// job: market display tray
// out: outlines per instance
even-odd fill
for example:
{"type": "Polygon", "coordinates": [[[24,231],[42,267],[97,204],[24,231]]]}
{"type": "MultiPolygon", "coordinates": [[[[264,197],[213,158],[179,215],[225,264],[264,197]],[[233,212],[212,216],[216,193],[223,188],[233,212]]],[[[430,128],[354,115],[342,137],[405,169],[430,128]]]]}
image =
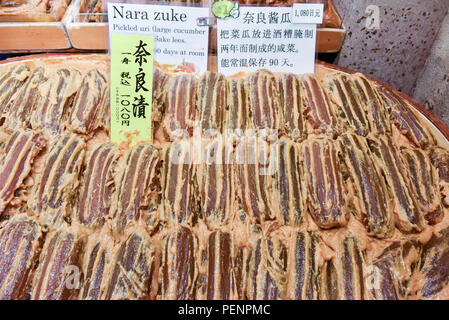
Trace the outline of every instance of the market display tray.
{"type": "MultiPolygon", "coordinates": [[[[15,298],[14,293],[20,299],[27,293],[32,299],[48,299],[48,291],[58,299],[84,299],[91,288],[96,288],[97,284],[90,286],[91,281],[86,280],[87,285],[79,292],[66,290],[58,287],[46,289],[45,293],[40,290],[41,279],[50,279],[49,283],[58,283],[60,278],[58,272],[49,272],[45,266],[48,264],[41,261],[50,261],[59,265],[59,255],[54,258],[46,258],[55,256],[53,254],[54,248],[59,248],[65,241],[64,238],[70,238],[73,246],[65,246],[67,252],[60,256],[69,256],[70,259],[60,263],[63,267],[72,265],[81,266],[83,272],[97,261],[96,249],[93,247],[98,245],[114,258],[110,260],[104,269],[102,266],[100,272],[102,279],[107,279],[115,273],[110,272],[123,266],[122,254],[114,254],[123,250],[130,250],[129,252],[136,252],[136,261],[144,261],[146,263],[151,261],[161,261],[161,272],[165,273],[163,277],[154,276],[151,273],[144,272],[137,274],[136,281],[145,285],[139,285],[139,288],[144,288],[135,294],[134,292],[125,292],[116,289],[116,280],[99,283],[98,288],[106,288],[104,291],[97,289],[98,294],[93,299],[118,299],[119,298],[143,299],[179,299],[182,296],[164,289],[160,291],[157,288],[171,288],[171,283],[178,284],[178,277],[184,279],[185,271],[177,271],[166,267],[172,259],[187,251],[192,252],[186,262],[192,270],[200,268],[199,260],[208,261],[214,275],[222,270],[220,266],[225,259],[237,264],[238,267],[240,262],[233,254],[221,254],[217,264],[216,253],[207,249],[205,259],[203,255],[196,255],[199,240],[200,248],[210,248],[211,244],[207,247],[207,241],[216,239],[217,232],[204,223],[204,220],[198,222],[190,220],[193,215],[187,216],[185,226],[178,228],[177,216],[160,216],[152,210],[151,217],[154,217],[158,224],[148,224],[154,221],[138,217],[129,218],[121,213],[128,212],[120,206],[126,198],[127,186],[131,181],[140,181],[136,178],[148,174],[148,181],[160,181],[160,190],[156,183],[135,184],[139,187],[132,190],[140,190],[140,186],[148,185],[155,188],[147,191],[154,195],[153,199],[160,210],[172,210],[163,212],[178,212],[171,209],[175,200],[179,197],[190,198],[192,193],[202,194],[194,189],[197,187],[194,180],[186,183],[191,189],[185,193],[175,194],[177,197],[170,197],[166,191],[179,182],[168,177],[179,177],[178,172],[194,170],[193,163],[182,163],[181,167],[179,163],[170,162],[175,159],[179,160],[179,152],[188,155],[189,153],[185,153],[190,145],[180,141],[171,141],[164,135],[155,135],[154,141],[156,148],[152,144],[139,144],[136,148],[130,148],[125,144],[122,151],[127,153],[126,159],[136,159],[137,162],[126,160],[118,153],[119,146],[110,144],[108,139],[107,120],[110,118],[107,116],[109,109],[107,101],[109,91],[107,83],[108,82],[109,59],[107,55],[43,54],[42,55],[32,55],[7,60],[2,63],[0,68],[3,70],[17,63],[19,68],[12,68],[8,70],[22,70],[16,74],[21,75],[23,70],[33,70],[37,72],[33,74],[42,74],[44,68],[47,75],[58,74],[57,77],[65,76],[61,71],[74,72],[73,75],[80,75],[88,79],[94,74],[101,74],[101,79],[92,83],[97,83],[100,90],[77,91],[72,108],[69,115],[63,110],[54,117],[56,128],[62,128],[60,121],[67,118],[66,124],[64,124],[64,134],[55,134],[54,129],[39,126],[39,117],[46,114],[46,110],[57,110],[57,108],[48,108],[47,100],[43,99],[37,107],[26,114],[32,114],[35,123],[30,123],[29,130],[23,133],[21,128],[13,135],[7,132],[8,130],[16,131],[15,123],[20,127],[26,124],[26,116],[22,122],[17,123],[13,120],[22,118],[16,117],[11,111],[22,110],[23,105],[20,99],[11,99],[19,103],[14,104],[5,112],[6,118],[2,125],[6,134],[11,135],[6,146],[12,145],[16,139],[22,141],[22,136],[29,140],[42,135],[48,137],[48,146],[51,148],[44,150],[41,155],[46,159],[45,162],[36,161],[37,164],[43,163],[45,170],[35,172],[48,172],[54,170],[56,178],[48,180],[48,174],[36,174],[35,186],[47,191],[46,185],[56,186],[58,193],[76,195],[76,199],[65,197],[60,199],[66,202],[60,211],[66,213],[70,220],[55,224],[47,219],[51,213],[37,206],[30,206],[28,201],[26,207],[13,207],[21,202],[11,202],[12,198],[5,199],[11,203],[8,213],[12,214],[10,219],[7,219],[0,235],[2,238],[9,236],[10,229],[18,223],[32,225],[39,231],[40,226],[46,227],[49,222],[52,229],[46,235],[41,254],[40,251],[29,260],[34,262],[37,261],[37,268],[34,268],[31,280],[27,280],[28,274],[18,276],[25,280],[20,281],[33,281],[32,286],[24,290],[20,289],[7,296],[15,298]],[[104,224],[92,225],[91,220],[87,220],[83,217],[97,217],[98,210],[93,207],[87,207],[91,212],[79,208],[78,204],[92,203],[89,201],[101,197],[101,194],[111,195],[111,198],[117,206],[108,207],[104,216],[98,215],[98,219],[107,218],[104,224]],[[96,192],[95,186],[102,185],[95,182],[99,180],[90,177],[102,172],[116,172],[118,176],[109,180],[113,188],[102,189],[96,192]],[[90,104],[89,109],[101,112],[96,117],[79,118],[79,114],[90,114],[90,112],[79,112],[86,105],[78,102],[89,99],[85,97],[107,97],[90,100],[100,102],[99,104],[90,104]],[[106,163],[115,163],[114,161],[106,162],[100,158],[95,150],[104,150],[108,155],[113,149],[117,149],[118,162],[110,167],[106,163]],[[67,180],[58,177],[68,171],[74,183],[67,183],[67,180]],[[159,157],[159,143],[164,145],[164,157],[159,157]],[[159,169],[149,170],[149,168],[157,168],[157,163],[163,159],[160,174],[157,173],[159,169]],[[80,153],[88,150],[93,151],[84,159],[84,155],[79,156],[80,153]],[[74,165],[58,158],[70,159],[74,165]],[[148,158],[143,156],[143,151],[152,156],[148,158]],[[159,252],[165,251],[167,254],[160,257],[159,252]],[[81,136],[91,137],[85,142],[81,136]],[[161,190],[161,199],[155,195],[161,190]],[[84,237],[88,234],[89,240],[84,241],[84,237]],[[174,251],[168,249],[172,246],[177,249],[174,251]],[[97,163],[104,169],[98,169],[97,163]],[[129,244],[137,241],[138,245],[129,244]],[[157,230],[153,226],[161,226],[157,230]],[[98,122],[93,122],[90,119],[98,120],[98,122]],[[77,189],[78,184],[83,188],[77,189]],[[91,121],[86,125],[84,121],[91,121]],[[80,168],[87,168],[82,172],[80,168]],[[155,247],[148,244],[155,243],[155,247]],[[22,210],[26,208],[26,214],[22,210]],[[16,137],[21,134],[20,139],[16,137]],[[71,168],[65,171],[64,168],[71,168]],[[60,181],[64,181],[63,186],[60,181]],[[76,209],[72,212],[72,207],[76,209]],[[177,241],[175,246],[173,241],[177,241]],[[187,241],[183,239],[192,239],[187,241]]],[[[447,285],[447,278],[434,277],[435,271],[441,271],[441,266],[432,264],[430,267],[431,273],[426,266],[432,263],[434,256],[441,252],[446,260],[448,255],[447,240],[449,239],[447,207],[441,208],[444,214],[438,217],[439,213],[436,209],[432,212],[437,213],[436,219],[431,216],[426,228],[419,230],[417,235],[407,233],[399,228],[394,230],[395,234],[390,234],[391,229],[380,229],[376,235],[368,233],[368,224],[362,225],[355,215],[348,217],[349,223],[339,226],[342,231],[337,229],[326,229],[326,227],[316,226],[313,221],[306,222],[307,232],[304,232],[301,225],[287,225],[282,214],[267,219],[258,215],[262,220],[257,220],[250,206],[247,206],[249,215],[244,214],[246,209],[230,206],[224,213],[234,212],[233,209],[241,210],[243,214],[238,216],[236,220],[225,220],[225,227],[230,226],[230,238],[239,240],[239,238],[233,238],[235,236],[241,237],[242,241],[238,243],[233,240],[227,241],[233,253],[235,250],[245,248],[251,249],[242,253],[244,255],[243,261],[248,261],[245,278],[248,273],[251,277],[244,279],[256,279],[247,281],[248,288],[244,287],[241,292],[223,293],[224,296],[213,295],[210,299],[228,298],[249,299],[251,296],[254,299],[266,298],[266,289],[259,282],[265,279],[258,276],[261,272],[270,272],[266,266],[270,266],[269,261],[281,261],[286,267],[283,270],[293,276],[287,280],[287,285],[284,281],[273,282],[279,288],[279,293],[275,292],[268,299],[303,299],[303,293],[299,291],[299,294],[283,289],[299,283],[296,277],[298,275],[316,275],[319,271],[322,276],[319,277],[324,289],[322,292],[312,288],[312,295],[306,297],[308,299],[332,299],[336,296],[348,299],[337,285],[322,280],[328,279],[326,275],[333,274],[338,278],[343,270],[349,270],[352,276],[348,280],[342,279],[345,289],[346,285],[353,287],[354,296],[348,297],[354,299],[434,298],[434,291],[428,291],[426,286],[415,288],[415,285],[421,286],[422,278],[437,289],[437,298],[447,298],[447,290],[442,290],[438,286],[444,284],[447,285]],[[403,294],[401,292],[396,297],[390,294],[396,293],[395,288],[380,292],[376,287],[367,287],[373,290],[364,290],[365,278],[371,267],[379,264],[385,256],[384,253],[390,254],[392,249],[411,248],[406,246],[412,244],[413,248],[421,248],[417,243],[426,244],[422,253],[419,251],[407,251],[412,253],[402,257],[402,252],[398,258],[399,262],[394,260],[393,267],[386,270],[387,274],[394,274],[396,266],[402,268],[404,261],[410,258],[413,264],[423,261],[422,266],[412,276],[409,288],[413,288],[403,294]],[[304,264],[298,268],[290,269],[293,264],[291,259],[304,258],[304,261],[316,261],[311,259],[323,259],[324,266],[318,264],[304,264]],[[279,255],[277,253],[265,255],[266,246],[262,241],[269,241],[267,245],[274,243],[274,249],[283,254],[279,255]],[[342,267],[338,263],[340,255],[343,257],[359,257],[355,260],[346,260],[350,268],[344,266],[342,267]],[[263,262],[252,265],[253,260],[249,257],[260,256],[263,262]],[[314,250],[307,250],[301,254],[301,249],[310,245],[314,250]],[[409,239],[403,244],[394,241],[396,239],[409,239]],[[367,259],[364,263],[361,255],[365,252],[367,259]],[[256,230],[247,227],[253,225],[262,229],[256,230]],[[333,270],[326,267],[329,264],[336,267],[333,270]],[[329,241],[322,244],[320,238],[329,241]],[[367,243],[375,243],[375,246],[367,246],[367,243]],[[433,234],[429,241],[429,233],[433,234]],[[314,229],[309,231],[312,226],[314,229]],[[256,274],[254,278],[251,275],[256,274]]],[[[308,127],[306,134],[310,136],[298,143],[298,140],[294,142],[295,131],[287,129],[281,133],[289,137],[281,136],[283,142],[280,145],[282,153],[279,158],[291,161],[290,171],[285,171],[279,167],[280,173],[277,177],[273,174],[268,174],[281,181],[286,181],[288,186],[297,185],[298,181],[288,177],[299,177],[295,172],[304,173],[306,179],[312,175],[309,172],[316,172],[315,165],[311,166],[307,159],[316,159],[312,162],[316,164],[324,163],[320,159],[332,159],[329,167],[320,167],[316,176],[336,176],[342,178],[344,172],[331,168],[333,162],[335,167],[339,165],[337,148],[333,148],[335,140],[342,149],[342,156],[346,159],[356,159],[347,165],[354,169],[348,172],[351,177],[372,176],[373,180],[353,180],[354,188],[361,185],[371,187],[373,185],[378,186],[379,194],[387,194],[384,191],[392,190],[392,197],[398,197],[406,193],[414,197],[413,190],[408,188],[408,182],[413,182],[414,186],[421,183],[419,179],[411,179],[403,169],[396,169],[392,162],[400,163],[402,158],[399,156],[393,158],[390,156],[400,154],[394,151],[396,140],[392,140],[388,133],[378,138],[374,135],[379,132],[370,131],[367,138],[349,131],[329,131],[325,133],[317,133],[321,135],[317,140],[317,135],[312,127],[308,127]],[[369,172],[375,172],[377,169],[370,159],[379,161],[379,170],[386,170],[384,176],[390,186],[397,185],[396,180],[402,184],[399,188],[389,189],[384,185],[380,177],[369,172]],[[319,150],[333,150],[324,154],[319,150]],[[288,178],[283,180],[282,173],[288,178]],[[299,157],[304,157],[303,163],[299,157]],[[285,148],[290,146],[287,153],[285,148]],[[303,170],[298,167],[303,166],[303,170]]],[[[437,194],[439,190],[432,182],[432,166],[444,167],[447,164],[447,155],[449,155],[445,150],[449,150],[449,129],[431,113],[405,95],[384,84],[358,74],[350,77],[348,75],[355,72],[334,65],[318,62],[316,67],[316,76],[298,75],[306,91],[303,91],[301,98],[305,97],[308,101],[318,101],[322,97],[321,101],[326,99],[326,94],[313,94],[306,92],[313,80],[317,92],[330,78],[338,89],[339,83],[335,79],[363,79],[363,83],[373,82],[374,86],[369,85],[364,88],[377,88],[386,99],[375,103],[376,90],[367,89],[366,92],[373,92],[365,96],[367,98],[351,105],[363,113],[363,110],[372,111],[371,115],[376,115],[376,108],[388,108],[381,111],[387,117],[390,116],[398,118],[396,111],[399,110],[407,119],[413,118],[413,122],[403,122],[398,126],[397,122],[392,129],[393,139],[396,139],[400,143],[401,153],[404,152],[404,156],[413,154],[423,155],[423,160],[427,150],[441,149],[442,154],[435,159],[440,162],[431,165],[429,160],[429,170],[421,170],[430,174],[422,178],[423,184],[433,188],[429,194],[437,194]],[[419,134],[411,138],[396,130],[403,128],[410,124],[410,127],[417,122],[423,131],[418,131],[425,134],[419,134]],[[411,140],[419,135],[421,137],[430,137],[429,132],[432,132],[437,141],[424,139],[411,140]],[[417,140],[418,150],[408,144],[417,140]],[[373,101],[373,106],[370,106],[369,100],[373,101]],[[394,100],[388,98],[394,95],[394,100]],[[402,141],[402,137],[407,139],[402,141]]],[[[298,111],[300,105],[293,102],[279,104],[282,114],[304,114],[305,119],[312,119],[317,104],[310,103],[304,109],[298,111]]],[[[155,76],[166,80],[155,81],[156,84],[164,83],[163,86],[169,83],[170,87],[164,87],[165,90],[178,84],[177,79],[189,78],[189,75],[177,74],[173,77],[161,69],[155,69],[155,76]]],[[[344,185],[350,187],[350,180],[342,184],[343,179],[335,178],[330,183],[315,182],[308,180],[309,186],[319,186],[330,190],[343,190],[344,185]]],[[[240,179],[241,186],[238,186],[242,192],[252,191],[244,187],[253,177],[262,176],[257,174],[250,175],[245,162],[244,164],[235,164],[236,169],[243,173],[240,179]]],[[[320,218],[316,212],[309,209],[303,210],[296,210],[289,201],[280,204],[289,209],[289,217],[297,217],[298,212],[304,213],[304,217],[320,218]]],[[[254,79],[255,77],[266,76],[277,79],[291,79],[292,74],[272,73],[262,70],[245,75],[254,79]]],[[[206,171],[205,176],[210,181],[227,181],[233,173],[227,175],[214,173],[224,169],[219,168],[208,177],[210,171],[206,171]]],[[[313,201],[324,203],[314,197],[312,188],[303,195],[299,190],[288,195],[295,199],[300,199],[304,196],[313,201]]],[[[175,111],[171,115],[163,101],[166,99],[161,99],[158,103],[164,108],[162,120],[154,120],[160,123],[168,119],[171,120],[179,114],[175,111]]],[[[45,203],[50,197],[43,198],[34,186],[30,193],[17,193],[18,196],[14,200],[22,194],[29,198],[34,193],[38,203],[45,203]]],[[[267,115],[270,111],[257,109],[270,103],[262,103],[261,100],[250,100],[251,107],[259,111],[258,114],[267,115]]],[[[339,107],[339,103],[322,104],[321,110],[328,112],[332,116],[339,107]]],[[[13,246],[1,257],[0,262],[4,264],[6,255],[16,256],[16,252],[21,253],[19,245],[13,246]]],[[[192,291],[187,294],[190,299],[204,299],[204,293],[192,291]]],[[[193,288],[197,285],[199,278],[192,276],[185,280],[185,283],[193,288]]],[[[14,156],[15,149],[7,147],[8,161],[12,163],[18,160],[14,156]]],[[[24,86],[26,91],[49,88],[43,81],[38,86],[24,86]]],[[[229,105],[225,102],[214,105],[206,101],[205,105],[209,109],[219,106],[223,111],[229,105]]],[[[244,94],[249,96],[248,92],[258,92],[260,87],[242,86],[244,94]]],[[[332,204],[342,212],[349,209],[344,202],[334,202],[332,204]]],[[[206,84],[212,76],[216,79],[223,76],[212,73],[201,74],[202,79],[206,77],[206,84]]],[[[279,91],[273,86],[271,89],[273,95],[278,93],[281,98],[284,83],[279,83],[279,91]]],[[[381,127],[388,122],[375,121],[375,128],[386,129],[384,133],[388,131],[387,126],[381,127]]],[[[415,171],[414,159],[408,160],[409,166],[405,170],[409,170],[410,174],[415,171]]],[[[282,195],[280,188],[276,189],[281,183],[274,183],[271,192],[282,195]]],[[[4,268],[6,271],[2,271],[9,280],[9,275],[16,272],[14,268],[4,268]]],[[[229,77],[228,82],[238,83],[242,79],[239,74],[233,78],[229,77]]],[[[198,103],[201,99],[192,99],[193,110],[198,110],[198,103]]],[[[398,214],[392,208],[385,205],[385,212],[389,214],[398,214]]],[[[234,194],[222,192],[223,196],[230,199],[237,199],[234,194]]],[[[335,102],[340,98],[329,91],[329,99],[335,102]]],[[[26,145],[40,149],[44,144],[32,143],[26,145]]],[[[167,135],[174,131],[170,131],[172,127],[159,127],[166,131],[167,135]]],[[[58,98],[68,97],[71,92],[58,94],[58,98]]],[[[215,94],[226,92],[226,82],[221,85],[222,90],[215,94]]],[[[243,144],[245,152],[250,152],[249,144],[243,144]]],[[[182,97],[183,100],[185,95],[183,92],[177,91],[177,97],[182,97]]],[[[406,202],[406,209],[414,205],[413,201],[406,202]]],[[[391,224],[391,220],[385,225],[389,228],[397,228],[391,224]]],[[[197,168],[208,168],[206,161],[197,168]]],[[[348,195],[348,198],[357,201],[354,195],[348,195]]],[[[228,114],[227,119],[234,119],[233,114],[228,114]]],[[[446,199],[447,191],[442,192],[443,199],[446,199]]],[[[160,87],[155,86],[155,97],[160,87]]],[[[186,139],[192,143],[194,136],[186,139]]],[[[211,97],[207,91],[203,97],[211,97]]],[[[279,199],[267,197],[268,201],[279,199]]],[[[32,185],[24,185],[23,188],[32,187],[32,185]]],[[[208,198],[202,195],[200,201],[208,198]]],[[[12,171],[12,175],[17,175],[17,171],[12,171]]],[[[226,277],[231,281],[231,273],[226,277]]],[[[440,198],[434,198],[439,204],[440,198]]],[[[271,208],[275,208],[272,202],[270,202],[271,208]]],[[[36,246],[41,246],[36,239],[36,246]]],[[[246,197],[241,198],[244,201],[248,201],[246,197]]],[[[354,212],[360,208],[354,207],[354,212]]],[[[22,79],[22,77],[15,77],[15,79],[22,79]]],[[[391,277],[386,280],[392,282],[391,277]]],[[[27,154],[25,151],[19,155],[27,154]]],[[[420,216],[424,211],[419,211],[420,216]]],[[[30,79],[36,79],[35,75],[30,79]]],[[[90,88],[86,86],[81,86],[83,88],[90,88]]],[[[180,116],[184,120],[185,115],[180,116]]],[[[97,220],[99,224],[103,220],[97,220]]],[[[375,202],[384,204],[382,201],[375,202]]],[[[16,96],[27,96],[20,94],[16,96]]],[[[33,163],[33,159],[28,160],[33,163]]],[[[208,219],[201,217],[199,219],[208,219]]]]}

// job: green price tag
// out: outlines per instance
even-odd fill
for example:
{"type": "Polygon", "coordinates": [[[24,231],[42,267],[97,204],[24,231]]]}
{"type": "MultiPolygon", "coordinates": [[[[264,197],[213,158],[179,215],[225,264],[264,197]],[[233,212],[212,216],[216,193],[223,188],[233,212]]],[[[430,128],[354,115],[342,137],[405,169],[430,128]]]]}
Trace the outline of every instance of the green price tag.
{"type": "Polygon", "coordinates": [[[131,147],[139,142],[152,140],[152,126],[151,115],[152,111],[153,61],[154,37],[145,35],[139,35],[112,33],[110,39],[111,65],[111,88],[110,92],[111,96],[111,141],[118,144],[127,143],[131,147]]]}

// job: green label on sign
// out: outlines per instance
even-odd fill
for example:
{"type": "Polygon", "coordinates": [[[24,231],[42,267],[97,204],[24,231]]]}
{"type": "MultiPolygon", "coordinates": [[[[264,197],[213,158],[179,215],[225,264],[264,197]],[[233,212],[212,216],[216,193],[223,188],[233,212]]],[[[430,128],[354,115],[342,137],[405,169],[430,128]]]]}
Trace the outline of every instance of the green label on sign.
{"type": "Polygon", "coordinates": [[[151,115],[152,111],[153,61],[154,37],[150,36],[112,33],[110,37],[111,67],[111,141],[118,144],[123,143],[128,143],[131,147],[139,142],[152,140],[152,126],[151,115]]]}

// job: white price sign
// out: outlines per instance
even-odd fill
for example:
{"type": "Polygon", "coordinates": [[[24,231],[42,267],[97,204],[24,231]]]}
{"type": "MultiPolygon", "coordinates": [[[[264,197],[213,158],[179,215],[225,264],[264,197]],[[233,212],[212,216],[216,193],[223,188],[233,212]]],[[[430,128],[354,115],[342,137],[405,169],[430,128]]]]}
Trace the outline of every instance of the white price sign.
{"type": "Polygon", "coordinates": [[[324,8],[324,4],[306,4],[296,3],[298,4],[293,4],[292,23],[313,24],[320,24],[323,22],[324,8]]]}
{"type": "Polygon", "coordinates": [[[238,17],[228,17],[224,19],[218,19],[217,25],[218,53],[218,71],[226,75],[232,75],[242,72],[251,72],[261,69],[267,69],[276,72],[307,73],[313,73],[315,64],[316,32],[316,24],[292,24],[291,18],[292,12],[291,7],[240,7],[238,17]]]}
{"type": "Polygon", "coordinates": [[[154,60],[156,65],[162,66],[166,69],[173,71],[181,71],[197,73],[203,73],[207,71],[207,67],[209,32],[208,26],[197,26],[197,19],[209,15],[209,8],[173,6],[128,4],[116,3],[108,3],[108,11],[109,33],[141,34],[154,36],[154,60]]]}

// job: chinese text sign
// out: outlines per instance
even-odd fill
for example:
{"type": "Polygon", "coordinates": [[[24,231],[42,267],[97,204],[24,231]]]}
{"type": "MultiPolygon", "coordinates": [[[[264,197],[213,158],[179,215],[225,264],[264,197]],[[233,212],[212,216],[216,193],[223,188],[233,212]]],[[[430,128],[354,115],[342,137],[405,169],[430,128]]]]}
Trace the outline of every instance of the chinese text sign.
{"type": "Polygon", "coordinates": [[[128,142],[132,146],[139,142],[152,140],[152,127],[151,114],[152,110],[153,62],[154,36],[144,35],[133,35],[127,34],[113,33],[110,35],[111,57],[111,142],[118,143],[128,142]]]}
{"type": "Polygon", "coordinates": [[[217,25],[218,53],[218,71],[226,75],[232,75],[241,72],[252,72],[262,68],[277,72],[314,73],[316,40],[316,24],[293,24],[291,20],[292,7],[240,7],[240,14],[238,18],[229,17],[225,19],[218,19],[217,25]]]}

